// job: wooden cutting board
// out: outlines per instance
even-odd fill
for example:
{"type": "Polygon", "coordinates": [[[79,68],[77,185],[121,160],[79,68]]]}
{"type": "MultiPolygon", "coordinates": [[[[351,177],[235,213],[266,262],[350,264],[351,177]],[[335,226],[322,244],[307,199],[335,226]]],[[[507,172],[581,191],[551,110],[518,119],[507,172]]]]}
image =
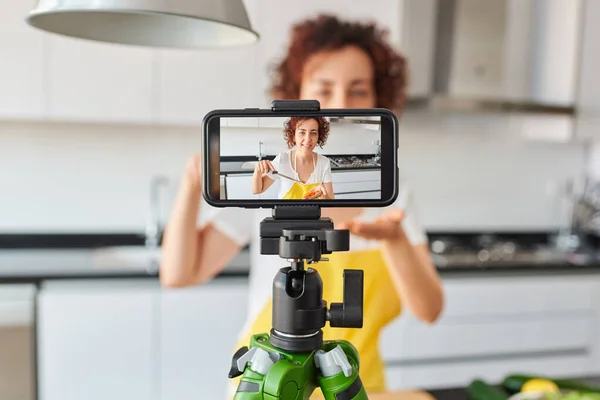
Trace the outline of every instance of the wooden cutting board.
{"type": "MultiPolygon", "coordinates": [[[[423,391],[413,391],[407,390],[405,391],[398,391],[386,393],[369,394],[368,396],[369,400],[436,400],[431,394],[423,391]]],[[[320,396],[311,396],[311,400],[321,400],[324,398],[320,396]]]]}

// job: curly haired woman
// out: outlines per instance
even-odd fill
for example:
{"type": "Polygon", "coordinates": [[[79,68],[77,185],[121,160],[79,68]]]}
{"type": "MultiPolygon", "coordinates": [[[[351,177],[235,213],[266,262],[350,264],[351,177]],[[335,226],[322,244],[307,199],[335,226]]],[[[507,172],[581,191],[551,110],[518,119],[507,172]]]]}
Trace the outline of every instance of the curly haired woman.
{"type": "MultiPolygon", "coordinates": [[[[414,202],[405,183],[401,182],[398,200],[387,208],[325,208],[321,215],[332,218],[337,228],[345,228],[351,231],[350,251],[328,255],[330,262],[315,264],[323,280],[323,298],[330,302],[342,301],[343,269],[364,269],[364,320],[362,329],[332,328],[328,325],[323,328],[324,339],[348,340],[356,347],[360,355],[362,382],[368,393],[386,390],[384,366],[379,349],[381,331],[406,309],[420,320],[433,324],[443,310],[443,292],[437,271],[430,257],[426,235],[419,221],[414,202]]],[[[404,106],[407,77],[406,60],[387,43],[385,34],[374,25],[343,21],[331,16],[321,16],[298,23],[293,27],[290,44],[286,55],[276,67],[271,93],[274,99],[319,99],[322,108],[364,108],[383,107],[400,114],[404,106]]],[[[270,331],[272,281],[282,262],[276,256],[261,256],[259,252],[259,222],[270,213],[266,210],[254,211],[232,208],[220,209],[207,218],[207,223],[198,228],[195,223],[201,198],[201,161],[196,157],[190,160],[165,238],[160,278],[166,287],[186,286],[208,281],[226,265],[245,244],[250,243],[251,263],[247,320],[236,349],[248,343],[251,335],[270,331]]]]}
{"type": "Polygon", "coordinates": [[[323,117],[292,117],[284,123],[284,137],[290,150],[278,154],[272,161],[264,160],[257,163],[252,179],[252,194],[259,194],[265,192],[279,178],[280,184],[278,195],[278,199],[334,199],[334,193],[331,172],[331,163],[328,158],[313,151],[317,145],[322,148],[326,141],[329,134],[330,126],[329,122],[323,117]],[[284,175],[270,173],[274,170],[284,175]],[[297,181],[289,180],[290,176],[297,181]]]}

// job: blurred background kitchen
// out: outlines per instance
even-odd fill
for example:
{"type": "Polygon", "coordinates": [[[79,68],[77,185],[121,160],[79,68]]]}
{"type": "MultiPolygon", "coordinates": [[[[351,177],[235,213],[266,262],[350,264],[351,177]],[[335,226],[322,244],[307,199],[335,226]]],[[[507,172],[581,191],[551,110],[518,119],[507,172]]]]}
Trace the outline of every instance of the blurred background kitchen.
{"type": "MultiPolygon", "coordinates": [[[[434,325],[423,325],[406,313],[385,332],[382,348],[391,389],[462,387],[479,375],[495,382],[512,372],[578,377],[600,376],[600,184],[594,180],[600,175],[600,77],[600,0],[369,0],[348,5],[347,0],[289,2],[270,0],[244,0],[254,30],[262,36],[256,44],[235,49],[171,50],[92,42],[45,33],[24,22],[35,2],[0,0],[0,288],[0,398],[4,400],[137,399],[223,399],[235,338],[245,319],[248,261],[245,251],[209,284],[187,289],[161,289],[157,276],[161,237],[186,159],[200,150],[200,122],[207,111],[217,108],[268,107],[268,67],[282,52],[291,23],[320,12],[373,21],[389,28],[392,41],[408,58],[411,74],[409,107],[401,119],[400,139],[401,172],[414,191],[446,293],[444,316],[434,325]]],[[[259,153],[258,142],[248,156],[259,153]]]]}

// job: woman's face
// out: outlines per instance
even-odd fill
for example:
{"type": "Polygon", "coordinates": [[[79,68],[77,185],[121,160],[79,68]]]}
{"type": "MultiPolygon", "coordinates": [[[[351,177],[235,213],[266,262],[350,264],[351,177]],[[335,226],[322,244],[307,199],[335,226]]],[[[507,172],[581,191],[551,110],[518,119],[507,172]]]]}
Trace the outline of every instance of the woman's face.
{"type": "Polygon", "coordinates": [[[319,126],[317,121],[313,119],[299,121],[296,127],[294,140],[298,152],[308,153],[313,151],[318,141],[319,135],[319,126]]]}
{"type": "Polygon", "coordinates": [[[305,64],[300,91],[300,99],[314,99],[319,101],[322,108],[373,108],[377,105],[373,79],[374,71],[371,59],[366,52],[354,46],[349,46],[339,50],[328,52],[323,52],[312,55],[305,64]]]}

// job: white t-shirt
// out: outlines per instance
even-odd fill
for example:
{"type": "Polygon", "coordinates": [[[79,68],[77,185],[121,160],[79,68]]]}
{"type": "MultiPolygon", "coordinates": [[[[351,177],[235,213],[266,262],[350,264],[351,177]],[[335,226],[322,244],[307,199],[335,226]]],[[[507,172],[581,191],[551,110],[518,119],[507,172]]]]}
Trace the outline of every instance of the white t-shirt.
{"type": "MultiPolygon", "coordinates": [[[[271,216],[271,209],[215,208],[202,201],[200,227],[210,221],[214,226],[241,246],[249,244],[250,262],[249,285],[249,294],[246,325],[240,334],[240,339],[251,326],[272,294],[272,283],[276,273],[281,268],[287,266],[286,261],[277,255],[260,255],[259,223],[265,218],[271,216]]],[[[354,219],[365,222],[374,220],[380,215],[391,208],[398,208],[404,210],[405,215],[401,223],[409,241],[414,245],[427,243],[427,236],[420,222],[416,206],[409,188],[404,182],[400,181],[398,198],[391,206],[380,208],[365,208],[361,214],[354,219]]],[[[350,241],[350,250],[367,250],[378,247],[378,241],[364,239],[351,234],[350,241]]]]}
{"type": "MultiPolygon", "coordinates": [[[[317,160],[314,164],[314,168],[313,172],[305,183],[307,184],[318,183],[332,182],[331,163],[327,157],[315,152],[317,155],[317,160]]],[[[277,155],[272,162],[273,165],[277,171],[287,176],[300,180],[296,170],[292,167],[297,165],[296,159],[292,165],[292,158],[291,154],[292,150],[288,150],[277,155]]],[[[282,199],[284,195],[288,192],[294,183],[292,180],[280,177],[276,174],[269,173],[268,175],[271,179],[280,181],[280,184],[277,198],[282,199]]]]}

